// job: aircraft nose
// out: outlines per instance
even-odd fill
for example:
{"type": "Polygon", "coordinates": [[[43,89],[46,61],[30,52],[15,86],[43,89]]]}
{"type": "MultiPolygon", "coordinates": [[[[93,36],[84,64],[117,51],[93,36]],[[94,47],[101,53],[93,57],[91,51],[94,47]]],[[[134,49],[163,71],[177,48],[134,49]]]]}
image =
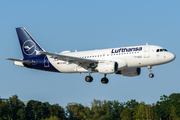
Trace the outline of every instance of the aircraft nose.
{"type": "Polygon", "coordinates": [[[171,53],[170,52],[169,58],[170,62],[174,60],[176,58],[175,54],[171,53]]]}

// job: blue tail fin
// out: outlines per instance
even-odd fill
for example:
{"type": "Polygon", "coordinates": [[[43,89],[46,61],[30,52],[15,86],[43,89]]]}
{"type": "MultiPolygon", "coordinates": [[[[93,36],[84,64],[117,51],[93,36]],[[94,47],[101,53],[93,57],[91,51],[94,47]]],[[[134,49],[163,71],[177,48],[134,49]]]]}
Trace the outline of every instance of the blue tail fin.
{"type": "Polygon", "coordinates": [[[37,57],[35,56],[39,55],[40,50],[41,51],[44,51],[45,53],[45,51],[37,42],[24,27],[19,27],[21,28],[16,28],[17,33],[19,40],[21,48],[24,58],[28,58],[37,57]]]}

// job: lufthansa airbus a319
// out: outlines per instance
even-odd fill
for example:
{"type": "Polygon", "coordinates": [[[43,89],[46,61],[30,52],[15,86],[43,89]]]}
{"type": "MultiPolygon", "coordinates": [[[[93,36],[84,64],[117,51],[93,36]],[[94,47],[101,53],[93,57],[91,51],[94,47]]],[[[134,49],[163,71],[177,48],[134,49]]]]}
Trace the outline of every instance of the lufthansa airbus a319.
{"type": "Polygon", "coordinates": [[[105,75],[101,80],[102,84],[107,84],[109,80],[106,76],[108,74],[119,74],[125,76],[131,77],[140,75],[141,67],[147,67],[149,70],[149,77],[152,78],[155,76],[152,73],[152,67],[155,66],[165,64],[170,62],[174,60],[175,56],[173,53],[169,52],[164,48],[160,46],[146,44],[146,45],[135,46],[127,47],[123,47],[107,49],[95,50],[75,52],[68,51],[64,51],[60,53],[55,53],[57,54],[46,52],[37,42],[24,27],[16,28],[16,29],[19,40],[20,46],[22,50],[23,55],[24,59],[19,59],[7,58],[5,59],[14,61],[14,65],[22,66],[23,67],[41,70],[54,72],[67,73],[88,73],[85,79],[87,82],[91,82],[94,80],[90,73],[100,73],[105,75]]]}

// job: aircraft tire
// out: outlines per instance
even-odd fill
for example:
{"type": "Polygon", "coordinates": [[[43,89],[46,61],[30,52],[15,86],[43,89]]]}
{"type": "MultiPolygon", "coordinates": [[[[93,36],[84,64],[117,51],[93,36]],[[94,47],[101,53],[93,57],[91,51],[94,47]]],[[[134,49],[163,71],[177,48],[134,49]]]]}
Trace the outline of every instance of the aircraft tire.
{"type": "Polygon", "coordinates": [[[92,82],[93,81],[93,77],[89,76],[86,76],[85,79],[86,82],[92,82]]]}
{"type": "Polygon", "coordinates": [[[110,81],[108,79],[104,77],[104,78],[101,79],[101,82],[104,84],[106,84],[110,81]]]}
{"type": "Polygon", "coordinates": [[[154,76],[154,74],[150,73],[149,76],[151,78],[155,77],[154,76]]]}

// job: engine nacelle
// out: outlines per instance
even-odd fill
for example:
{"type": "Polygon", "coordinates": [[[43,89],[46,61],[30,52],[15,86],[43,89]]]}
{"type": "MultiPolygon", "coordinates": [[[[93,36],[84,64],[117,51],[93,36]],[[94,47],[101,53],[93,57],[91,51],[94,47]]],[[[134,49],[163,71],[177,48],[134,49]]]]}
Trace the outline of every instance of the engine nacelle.
{"type": "Polygon", "coordinates": [[[123,76],[132,77],[140,75],[141,72],[141,68],[127,68],[129,69],[122,70],[121,73],[123,76]]]}
{"type": "Polygon", "coordinates": [[[102,63],[98,63],[98,65],[96,69],[100,72],[98,73],[109,74],[116,73],[118,70],[118,63],[116,62],[110,61],[109,61],[102,63]]]}
{"type": "Polygon", "coordinates": [[[121,59],[115,61],[118,63],[118,68],[121,69],[125,68],[127,66],[127,62],[125,60],[121,59]]]}

